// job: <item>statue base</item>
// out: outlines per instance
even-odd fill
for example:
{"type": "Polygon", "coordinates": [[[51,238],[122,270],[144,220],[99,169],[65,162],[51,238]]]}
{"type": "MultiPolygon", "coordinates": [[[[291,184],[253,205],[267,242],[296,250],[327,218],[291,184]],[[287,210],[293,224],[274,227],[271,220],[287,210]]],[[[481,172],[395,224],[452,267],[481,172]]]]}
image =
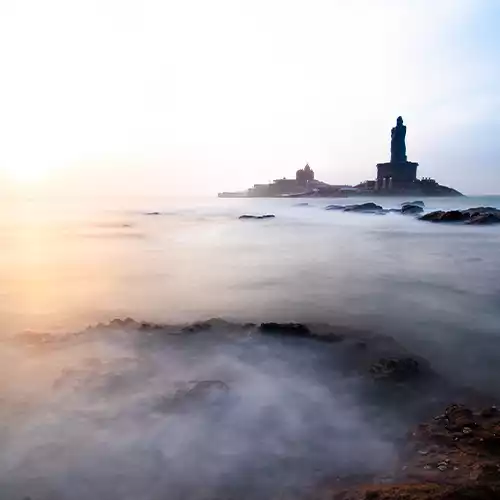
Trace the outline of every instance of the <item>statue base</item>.
{"type": "Polygon", "coordinates": [[[402,161],[398,162],[377,163],[377,174],[376,189],[381,190],[390,190],[395,189],[399,190],[407,188],[411,188],[413,183],[417,180],[417,168],[419,164],[415,162],[402,161]]]}

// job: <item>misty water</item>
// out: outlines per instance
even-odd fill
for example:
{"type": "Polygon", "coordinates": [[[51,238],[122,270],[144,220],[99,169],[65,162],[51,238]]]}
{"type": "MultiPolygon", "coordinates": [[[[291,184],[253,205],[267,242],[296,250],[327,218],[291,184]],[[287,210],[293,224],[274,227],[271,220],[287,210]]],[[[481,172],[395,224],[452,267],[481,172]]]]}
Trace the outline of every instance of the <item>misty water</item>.
{"type": "MultiPolygon", "coordinates": [[[[498,254],[499,228],[433,224],[397,214],[377,215],[325,211],[326,204],[354,202],[350,200],[109,199],[105,200],[21,200],[1,203],[0,223],[1,333],[0,356],[2,369],[0,486],[6,498],[79,499],[242,498],[274,497],[301,491],[336,476],[383,474],[396,463],[399,444],[413,419],[383,394],[374,394],[369,381],[341,367],[346,352],[312,342],[263,338],[240,326],[246,322],[287,321],[329,324],[337,331],[361,331],[393,343],[426,361],[448,384],[471,387],[494,398],[500,395],[497,385],[500,356],[500,270],[498,254]],[[138,324],[116,322],[107,327],[98,324],[126,318],[174,326],[218,317],[235,324],[216,321],[209,331],[183,334],[182,325],[143,331],[138,324]],[[275,213],[275,220],[239,221],[238,215],[275,213]]],[[[500,206],[500,197],[426,200],[426,209],[500,206]]],[[[434,388],[424,388],[415,404],[415,420],[420,416],[434,388]]],[[[397,207],[403,200],[374,199],[387,208],[397,207]]]]}

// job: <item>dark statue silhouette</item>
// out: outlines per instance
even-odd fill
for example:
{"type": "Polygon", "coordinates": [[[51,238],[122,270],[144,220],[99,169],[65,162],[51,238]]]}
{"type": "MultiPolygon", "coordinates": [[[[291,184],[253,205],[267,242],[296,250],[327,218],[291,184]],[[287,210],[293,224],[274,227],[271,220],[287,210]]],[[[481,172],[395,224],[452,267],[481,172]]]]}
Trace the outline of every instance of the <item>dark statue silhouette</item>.
{"type": "Polygon", "coordinates": [[[403,123],[403,119],[400,115],[397,119],[397,126],[391,129],[391,163],[398,162],[407,162],[405,139],[406,135],[406,127],[403,123]]]}

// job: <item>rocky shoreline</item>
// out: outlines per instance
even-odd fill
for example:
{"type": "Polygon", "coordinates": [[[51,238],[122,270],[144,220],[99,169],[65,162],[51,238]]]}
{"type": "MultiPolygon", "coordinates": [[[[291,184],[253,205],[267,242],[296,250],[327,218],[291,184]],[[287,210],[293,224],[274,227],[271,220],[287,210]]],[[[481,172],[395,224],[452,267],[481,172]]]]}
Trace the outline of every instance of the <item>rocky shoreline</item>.
{"type": "Polygon", "coordinates": [[[315,498],[337,500],[394,500],[398,499],[413,500],[491,500],[500,498],[500,412],[496,406],[490,406],[477,411],[463,405],[454,404],[447,407],[443,414],[435,416],[433,420],[420,425],[410,434],[406,455],[391,479],[391,484],[380,484],[365,485],[344,489],[334,488],[315,498]]]}
{"type": "MultiPolygon", "coordinates": [[[[453,210],[445,211],[441,210],[429,212],[424,214],[425,206],[424,202],[420,200],[405,202],[401,204],[401,208],[391,208],[387,209],[373,202],[369,202],[347,205],[332,204],[325,207],[326,211],[336,211],[348,213],[353,213],[383,215],[393,213],[418,216],[418,220],[436,223],[462,223],[468,225],[491,225],[500,223],[500,210],[494,207],[475,207],[462,210],[453,210]]],[[[240,220],[258,220],[271,219],[276,218],[274,214],[253,215],[245,214],[239,217],[240,220]]]]}
{"type": "MultiPolygon", "coordinates": [[[[130,329],[146,335],[163,336],[220,335],[234,337],[270,338],[285,342],[322,343],[332,354],[332,358],[345,375],[362,377],[371,382],[365,397],[384,400],[390,411],[398,412],[411,423],[393,471],[382,476],[359,477],[355,474],[323,480],[302,497],[306,500],[422,500],[439,499],[443,500],[466,499],[488,500],[500,497],[500,411],[493,404],[493,398],[465,387],[456,387],[452,381],[443,379],[426,361],[408,352],[390,337],[323,324],[283,323],[276,322],[236,324],[217,319],[185,325],[176,326],[116,319],[103,327],[107,329],[130,329]]],[[[219,399],[231,394],[231,384],[223,380],[208,380],[199,382],[170,401],[164,402],[163,411],[171,411],[200,400],[213,401],[215,392],[219,399]]]]}

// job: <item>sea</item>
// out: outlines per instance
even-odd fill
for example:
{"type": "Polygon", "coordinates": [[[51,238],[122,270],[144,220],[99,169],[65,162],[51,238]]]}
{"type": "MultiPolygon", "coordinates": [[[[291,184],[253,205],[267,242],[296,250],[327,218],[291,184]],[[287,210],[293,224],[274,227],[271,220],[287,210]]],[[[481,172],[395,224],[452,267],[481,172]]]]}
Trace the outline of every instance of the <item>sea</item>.
{"type": "MultiPolygon", "coordinates": [[[[493,399],[500,397],[500,227],[429,223],[395,213],[380,215],[325,210],[326,205],[373,201],[387,208],[396,208],[409,199],[388,198],[298,199],[239,199],[154,197],[67,199],[21,199],[0,201],[0,358],[2,369],[0,392],[1,445],[0,480],[3,498],[42,500],[126,499],[290,498],[339,475],[385,473],[397,460],[396,438],[389,438],[393,429],[398,439],[408,430],[385,396],[367,404],[366,387],[359,377],[331,372],[336,362],[327,349],[306,344],[255,340],[241,325],[271,321],[329,325],[337,331],[359,331],[392,342],[430,365],[446,382],[483,392],[493,399]],[[170,411],[169,401],[197,392],[200,380],[212,399],[179,412],[170,411]],[[161,334],[215,318],[222,327],[186,336],[161,334]],[[120,326],[126,318],[156,326],[146,332],[120,326]],[[239,220],[241,214],[275,214],[275,219],[239,220]]],[[[500,196],[424,199],[426,211],[500,205],[500,196]]]]}

